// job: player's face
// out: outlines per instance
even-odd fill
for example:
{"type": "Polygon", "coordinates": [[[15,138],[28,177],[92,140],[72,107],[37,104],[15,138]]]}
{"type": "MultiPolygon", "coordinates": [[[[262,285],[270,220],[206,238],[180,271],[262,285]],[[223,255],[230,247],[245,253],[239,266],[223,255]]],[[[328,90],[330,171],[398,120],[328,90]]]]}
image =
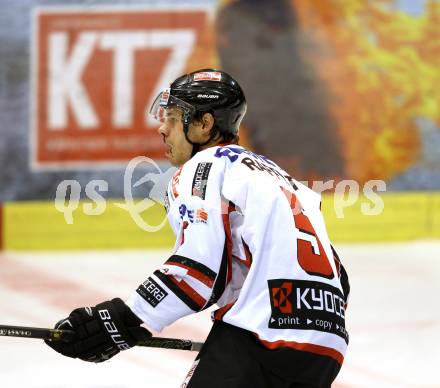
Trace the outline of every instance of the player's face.
{"type": "Polygon", "coordinates": [[[159,128],[158,132],[162,136],[167,148],[165,156],[168,158],[173,166],[180,166],[191,158],[192,149],[192,145],[187,141],[183,130],[182,111],[177,108],[168,108],[165,113],[162,124],[159,128]]]}

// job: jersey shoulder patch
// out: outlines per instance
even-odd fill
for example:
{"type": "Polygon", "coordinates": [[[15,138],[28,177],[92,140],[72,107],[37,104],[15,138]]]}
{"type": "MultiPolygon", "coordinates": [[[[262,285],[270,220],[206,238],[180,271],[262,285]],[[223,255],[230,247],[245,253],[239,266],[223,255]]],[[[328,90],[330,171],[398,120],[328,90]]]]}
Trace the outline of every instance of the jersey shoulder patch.
{"type": "Polygon", "coordinates": [[[193,176],[191,192],[192,196],[196,196],[204,200],[206,195],[206,190],[209,176],[212,166],[213,162],[201,162],[198,163],[193,176]]]}

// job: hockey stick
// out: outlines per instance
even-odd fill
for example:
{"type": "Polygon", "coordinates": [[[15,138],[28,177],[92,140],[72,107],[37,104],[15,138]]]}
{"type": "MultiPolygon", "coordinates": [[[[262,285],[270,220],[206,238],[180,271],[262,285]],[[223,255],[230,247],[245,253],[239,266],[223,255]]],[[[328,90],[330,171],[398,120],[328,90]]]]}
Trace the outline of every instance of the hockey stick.
{"type": "MultiPolygon", "coordinates": [[[[31,338],[60,341],[61,340],[69,341],[73,337],[74,332],[70,330],[64,330],[44,328],[31,327],[4,325],[0,325],[0,336],[8,336],[26,338],[31,338]]],[[[190,340],[186,340],[174,338],[153,337],[149,339],[138,343],[137,346],[138,346],[173,349],[195,351],[199,351],[204,343],[198,342],[194,342],[190,340]]]]}

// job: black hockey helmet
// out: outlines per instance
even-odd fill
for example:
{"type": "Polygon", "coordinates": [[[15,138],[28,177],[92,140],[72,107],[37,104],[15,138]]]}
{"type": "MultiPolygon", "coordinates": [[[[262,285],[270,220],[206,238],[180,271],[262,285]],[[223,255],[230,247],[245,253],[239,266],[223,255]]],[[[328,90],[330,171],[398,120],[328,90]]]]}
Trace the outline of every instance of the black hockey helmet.
{"type": "MultiPolygon", "coordinates": [[[[189,123],[194,119],[207,112],[213,114],[215,121],[210,140],[218,133],[227,139],[231,139],[238,135],[239,127],[244,115],[246,111],[246,100],[243,92],[237,81],[225,72],[214,69],[202,69],[181,76],[171,83],[170,87],[159,93],[152,105],[149,113],[161,122],[163,119],[163,113],[166,108],[176,106],[182,109],[185,135],[187,134],[189,123]]],[[[190,143],[194,144],[187,138],[190,143]]]]}

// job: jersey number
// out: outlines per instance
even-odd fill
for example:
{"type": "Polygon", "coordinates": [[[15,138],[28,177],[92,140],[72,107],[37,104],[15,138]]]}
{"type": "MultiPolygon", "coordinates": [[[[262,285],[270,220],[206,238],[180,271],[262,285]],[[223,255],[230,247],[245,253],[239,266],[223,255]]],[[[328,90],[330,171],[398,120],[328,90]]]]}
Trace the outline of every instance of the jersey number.
{"type": "Polygon", "coordinates": [[[295,194],[283,188],[281,188],[287,199],[290,205],[294,219],[295,225],[299,232],[299,237],[297,240],[297,259],[300,266],[308,275],[320,276],[331,280],[334,276],[333,270],[327,255],[308,217],[304,214],[302,206],[295,194]]]}

